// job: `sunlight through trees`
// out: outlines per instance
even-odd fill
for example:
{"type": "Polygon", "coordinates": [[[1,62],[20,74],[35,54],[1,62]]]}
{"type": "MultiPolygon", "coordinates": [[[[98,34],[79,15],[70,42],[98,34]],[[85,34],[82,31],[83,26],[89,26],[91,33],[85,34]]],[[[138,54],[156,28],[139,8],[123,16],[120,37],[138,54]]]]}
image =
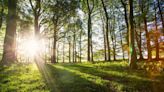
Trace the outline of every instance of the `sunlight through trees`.
{"type": "MultiPolygon", "coordinates": [[[[157,76],[163,76],[164,66],[164,14],[163,16],[164,8],[163,0],[0,0],[0,73],[7,72],[10,67],[22,65],[28,66],[32,63],[36,64],[39,72],[45,80],[42,85],[45,90],[49,91],[47,87],[43,85],[46,81],[50,87],[50,91],[67,92],[66,90],[61,88],[63,84],[63,88],[72,87],[69,83],[74,83],[77,77],[78,81],[82,80],[86,83],[93,85],[93,89],[85,87],[87,92],[101,92],[101,88],[103,92],[118,91],[118,92],[127,91],[140,91],[135,85],[135,83],[132,83],[134,87],[129,83],[129,88],[125,87],[128,78],[133,81],[137,81],[144,84],[144,77],[151,77],[149,82],[146,78],[147,83],[152,82],[153,78],[163,82],[163,79],[158,79],[157,76]],[[60,77],[66,82],[57,79],[55,78],[60,77]],[[53,88],[56,81],[60,83],[53,88]],[[143,76],[138,74],[141,69],[143,76]],[[121,66],[119,62],[123,62],[123,66],[121,66]],[[105,64],[109,65],[106,70],[105,64]],[[56,73],[51,71],[56,69],[56,73]],[[62,75],[66,75],[66,77],[61,77],[62,75]],[[71,78],[75,76],[75,80],[71,78]],[[133,90],[129,90],[131,86],[133,90]],[[125,69],[125,72],[120,69],[125,69]],[[69,79],[73,81],[74,82],[70,82],[69,79]],[[116,79],[122,80],[120,82],[116,79]],[[86,66],[88,70],[85,70],[86,66]],[[92,69],[94,73],[91,73],[92,69]],[[131,71],[137,74],[131,73],[131,71]],[[128,75],[129,71],[131,75],[128,75]],[[97,68],[101,70],[96,70],[97,68]],[[120,79],[123,77],[123,80],[120,79]]],[[[161,86],[155,88],[150,90],[141,88],[141,91],[150,92],[154,92],[162,89],[161,86]]],[[[2,89],[4,84],[0,84],[0,92],[2,89]]],[[[3,75],[8,77],[8,72],[7,75],[4,74],[0,75],[0,79],[3,75]]],[[[71,91],[70,92],[77,92],[77,88],[71,91]]],[[[17,72],[17,66],[12,70],[17,72]]],[[[20,68],[20,72],[24,72],[24,69],[20,68]]],[[[25,71],[28,73],[29,68],[27,67],[25,71]]],[[[13,76],[18,74],[11,72],[13,76]]],[[[146,87],[151,87],[151,85],[146,85],[146,87]]],[[[136,82],[137,87],[140,84],[136,82]]],[[[5,92],[10,90],[5,89],[5,92]]],[[[8,83],[8,81],[4,81],[4,82],[8,83]]],[[[28,92],[33,90],[28,90],[28,92]]],[[[75,83],[79,87],[79,85],[75,83]]]]}

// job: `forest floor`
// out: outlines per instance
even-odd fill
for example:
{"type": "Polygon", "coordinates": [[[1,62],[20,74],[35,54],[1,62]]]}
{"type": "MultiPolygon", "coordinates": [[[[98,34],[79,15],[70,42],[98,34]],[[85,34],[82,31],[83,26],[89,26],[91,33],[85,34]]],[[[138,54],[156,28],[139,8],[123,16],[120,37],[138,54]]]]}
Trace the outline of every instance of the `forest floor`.
{"type": "Polygon", "coordinates": [[[128,63],[126,62],[101,62],[97,63],[93,63],[95,64],[87,63],[75,63],[77,64],[70,63],[50,64],[26,64],[15,64],[9,67],[1,67],[0,70],[0,92],[163,92],[164,88],[163,83],[164,85],[164,73],[162,72],[157,72],[151,73],[142,69],[132,70],[131,71],[128,67],[128,63]]]}

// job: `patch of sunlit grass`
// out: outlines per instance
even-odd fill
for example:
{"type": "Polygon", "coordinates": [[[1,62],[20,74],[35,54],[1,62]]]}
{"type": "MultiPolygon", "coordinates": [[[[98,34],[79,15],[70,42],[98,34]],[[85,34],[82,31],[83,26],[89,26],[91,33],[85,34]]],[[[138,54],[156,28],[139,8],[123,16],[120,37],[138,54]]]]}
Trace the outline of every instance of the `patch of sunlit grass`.
{"type": "Polygon", "coordinates": [[[128,67],[128,63],[126,62],[107,62],[93,63],[95,64],[90,63],[64,64],[53,64],[55,65],[49,64],[45,65],[40,63],[36,66],[32,64],[30,65],[16,64],[9,67],[0,68],[0,90],[5,92],[8,91],[13,92],[17,91],[30,92],[36,91],[37,92],[45,92],[49,91],[54,92],[123,92],[121,91],[130,92],[150,92],[155,90],[155,92],[159,92],[164,89],[163,88],[164,78],[162,75],[157,77],[153,77],[149,76],[145,70],[130,70],[128,67]]]}
{"type": "Polygon", "coordinates": [[[11,65],[13,66],[3,68],[0,72],[0,91],[3,92],[32,92],[36,91],[41,92],[49,92],[49,91],[44,81],[44,80],[39,72],[36,67],[37,66],[30,64],[32,65],[13,64],[15,65],[11,65]]]}
{"type": "Polygon", "coordinates": [[[64,66],[54,66],[57,68],[66,70],[80,76],[80,77],[92,82],[99,85],[102,85],[108,81],[102,79],[102,78],[98,76],[94,76],[90,74],[80,72],[80,71],[75,70],[63,67],[64,66]]]}
{"type": "Polygon", "coordinates": [[[146,71],[142,70],[130,70],[128,67],[128,63],[126,62],[103,62],[99,63],[94,63],[96,64],[88,63],[68,64],[56,64],[52,67],[56,70],[52,70],[57,72],[55,73],[54,71],[54,75],[57,76],[58,86],[59,88],[62,87],[62,92],[68,92],[64,89],[72,88],[69,90],[76,90],[75,92],[80,88],[86,88],[86,90],[81,90],[77,92],[82,92],[84,91],[89,92],[95,90],[103,91],[108,92],[114,91],[116,92],[129,91],[127,92],[140,91],[146,91],[157,90],[163,87],[159,86],[159,88],[157,88],[154,86],[152,86],[152,84],[154,85],[159,83],[159,79],[160,80],[164,79],[156,78],[152,78],[146,74],[146,71]],[[64,88],[63,86],[64,84],[64,88]],[[86,87],[87,85],[87,89],[86,87]]]}

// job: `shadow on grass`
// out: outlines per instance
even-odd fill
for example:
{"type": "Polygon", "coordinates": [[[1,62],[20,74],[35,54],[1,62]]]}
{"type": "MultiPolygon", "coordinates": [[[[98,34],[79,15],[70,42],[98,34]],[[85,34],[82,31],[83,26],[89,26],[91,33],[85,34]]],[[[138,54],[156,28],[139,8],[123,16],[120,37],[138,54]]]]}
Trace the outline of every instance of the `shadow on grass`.
{"type": "Polygon", "coordinates": [[[163,89],[163,87],[157,85],[161,84],[160,82],[150,79],[147,77],[144,71],[129,71],[127,67],[125,66],[114,65],[110,66],[103,66],[97,67],[89,66],[82,64],[62,64],[59,65],[63,67],[68,69],[66,70],[73,70],[78,71],[82,73],[90,74],[91,75],[100,77],[104,80],[108,80],[111,86],[118,86],[114,89],[119,89],[119,91],[125,91],[132,92],[130,91],[151,92],[161,92],[163,89]],[[117,85],[111,85],[113,83],[117,83],[117,85]],[[121,85],[121,89],[120,87],[121,85]]]}
{"type": "MultiPolygon", "coordinates": [[[[95,81],[88,80],[84,77],[82,77],[86,75],[81,76],[83,75],[75,74],[77,73],[73,72],[68,70],[67,69],[56,66],[49,64],[48,64],[45,66],[50,75],[53,79],[52,81],[51,79],[51,83],[48,83],[49,86],[52,92],[80,92],[114,92],[114,90],[107,86],[109,85],[103,85],[93,82],[95,81]]],[[[44,75],[44,78],[46,78],[46,75],[44,75]]],[[[94,80],[96,81],[95,78],[94,80]]]]}

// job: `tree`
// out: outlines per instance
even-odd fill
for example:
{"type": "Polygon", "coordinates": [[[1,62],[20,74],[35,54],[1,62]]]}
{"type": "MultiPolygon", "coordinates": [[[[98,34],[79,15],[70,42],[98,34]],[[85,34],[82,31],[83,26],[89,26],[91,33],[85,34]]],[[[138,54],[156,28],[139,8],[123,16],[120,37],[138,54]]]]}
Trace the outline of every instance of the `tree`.
{"type": "Polygon", "coordinates": [[[141,0],[139,3],[141,11],[144,24],[145,33],[146,35],[147,47],[148,57],[148,61],[151,61],[152,57],[151,49],[150,38],[147,26],[147,18],[146,18],[148,7],[148,2],[145,0],[141,2],[141,0]],[[147,5],[146,6],[146,4],[147,4],[147,5]]]}
{"type": "Polygon", "coordinates": [[[129,49],[130,53],[129,56],[129,60],[130,68],[134,69],[135,67],[136,69],[136,63],[137,59],[136,55],[135,46],[134,40],[135,42],[134,37],[134,33],[133,18],[133,0],[128,0],[128,13],[129,27],[128,25],[129,29],[129,49]]]}
{"type": "Polygon", "coordinates": [[[141,32],[142,34],[142,29],[140,23],[139,23],[138,27],[139,25],[139,35],[136,29],[135,31],[136,39],[139,51],[139,59],[142,60],[143,60],[142,49],[142,37],[141,32]]]}
{"type": "Polygon", "coordinates": [[[16,61],[16,43],[15,45],[16,37],[16,26],[17,22],[16,24],[17,18],[16,20],[17,15],[16,12],[17,0],[8,0],[8,12],[7,19],[6,32],[4,42],[4,48],[3,46],[4,50],[3,51],[2,64],[7,65],[12,63],[16,61]]]}
{"type": "Polygon", "coordinates": [[[109,41],[110,43],[109,38],[109,27],[108,29],[109,25],[109,17],[106,6],[104,2],[104,0],[101,0],[101,1],[105,15],[106,21],[105,28],[106,36],[107,50],[108,54],[107,52],[108,59],[106,60],[110,61],[110,46],[109,41]]]}
{"type": "Polygon", "coordinates": [[[121,0],[121,3],[124,9],[124,16],[126,25],[127,31],[127,44],[129,44],[128,41],[129,43],[128,38],[128,31],[129,33],[128,29],[129,27],[128,26],[128,22],[127,9],[127,2],[126,1],[128,0],[121,0]]]}
{"type": "Polygon", "coordinates": [[[68,55],[69,59],[69,63],[71,63],[71,36],[68,36],[67,40],[68,39],[69,51],[69,57],[68,55]]]}
{"type": "Polygon", "coordinates": [[[120,33],[119,31],[120,35],[120,40],[121,38],[120,42],[122,51],[123,56],[123,60],[125,60],[125,57],[123,45],[123,38],[122,34],[123,36],[122,31],[119,26],[120,33]]]}
{"type": "Polygon", "coordinates": [[[34,26],[36,38],[39,37],[40,31],[39,22],[39,18],[41,14],[41,0],[35,0],[35,2],[33,6],[32,0],[29,0],[30,2],[31,7],[33,12],[34,18],[34,26]]]}
{"type": "Polygon", "coordinates": [[[103,37],[104,47],[104,61],[107,61],[107,57],[106,46],[106,42],[107,44],[106,39],[106,32],[104,26],[105,28],[104,24],[105,25],[104,21],[104,17],[101,12],[101,11],[100,9],[100,13],[102,24],[103,37]]]}
{"type": "Polygon", "coordinates": [[[86,21],[88,21],[87,25],[88,29],[88,46],[87,49],[88,47],[87,54],[87,60],[93,62],[93,52],[92,54],[93,50],[92,46],[93,48],[92,43],[92,14],[95,7],[95,0],[84,0],[83,3],[87,5],[84,5],[86,8],[88,16],[88,20],[86,21]]]}
{"type": "MultiPolygon", "coordinates": [[[[164,36],[164,22],[162,10],[160,5],[160,1],[158,0],[157,0],[157,4],[159,11],[159,12],[161,19],[163,30],[162,28],[163,34],[164,36]]],[[[162,0],[161,1],[162,4],[162,0]]]]}
{"type": "Polygon", "coordinates": [[[51,63],[56,63],[56,58],[57,60],[56,56],[57,48],[56,49],[57,41],[60,39],[58,38],[62,38],[58,35],[60,33],[60,29],[69,22],[68,20],[73,16],[75,15],[75,11],[77,7],[77,0],[70,1],[70,2],[67,0],[49,0],[49,1],[46,6],[49,6],[47,7],[48,9],[49,18],[50,20],[48,21],[52,23],[49,24],[52,24],[53,28],[53,49],[51,57],[52,57],[51,59],[51,63]]]}
{"type": "MultiPolygon", "coordinates": [[[[154,15],[155,19],[155,40],[156,54],[156,60],[159,60],[159,43],[158,38],[159,40],[159,34],[160,34],[158,30],[157,19],[157,13],[156,15],[157,11],[156,13],[156,7],[154,3],[154,7],[155,17],[154,15]]],[[[158,2],[159,2],[159,1],[158,0],[158,2]]]]}

